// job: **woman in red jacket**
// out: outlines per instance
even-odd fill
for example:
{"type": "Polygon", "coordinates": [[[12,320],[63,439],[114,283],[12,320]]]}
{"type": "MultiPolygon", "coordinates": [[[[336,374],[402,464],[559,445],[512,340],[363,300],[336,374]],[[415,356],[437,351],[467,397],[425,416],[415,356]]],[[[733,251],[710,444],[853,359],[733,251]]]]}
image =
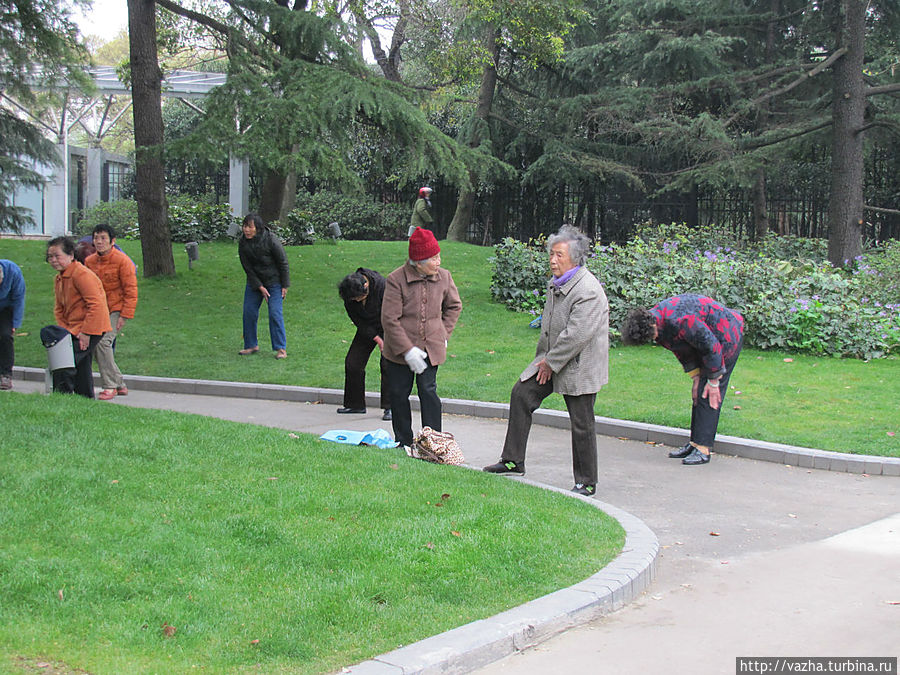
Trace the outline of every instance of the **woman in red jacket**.
{"type": "Polygon", "coordinates": [[[54,313],[57,324],[72,335],[75,367],[53,371],[53,389],[61,393],[76,393],[89,398],[94,398],[92,371],[92,355],[103,334],[111,329],[104,288],[98,276],[75,259],[75,243],[70,237],[55,237],[47,243],[47,261],[58,273],[54,281],[55,301],[54,313]]]}

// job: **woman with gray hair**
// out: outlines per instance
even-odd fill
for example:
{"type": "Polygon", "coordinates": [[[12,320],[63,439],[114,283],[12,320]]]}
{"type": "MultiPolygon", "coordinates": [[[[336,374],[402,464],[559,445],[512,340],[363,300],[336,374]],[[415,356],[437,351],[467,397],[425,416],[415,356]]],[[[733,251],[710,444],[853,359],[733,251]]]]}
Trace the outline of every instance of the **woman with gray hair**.
{"type": "Polygon", "coordinates": [[[573,492],[587,496],[595,495],[598,475],[594,407],[597,392],[608,380],[608,332],[609,310],[607,298],[601,284],[585,266],[590,240],[573,226],[564,226],[547,241],[551,274],[535,358],[522,373],[512,389],[507,433],[499,462],[483,468],[490,473],[523,475],[527,441],[534,412],[545,398],[555,391],[563,396],[570,416],[574,481],[573,492]]]}

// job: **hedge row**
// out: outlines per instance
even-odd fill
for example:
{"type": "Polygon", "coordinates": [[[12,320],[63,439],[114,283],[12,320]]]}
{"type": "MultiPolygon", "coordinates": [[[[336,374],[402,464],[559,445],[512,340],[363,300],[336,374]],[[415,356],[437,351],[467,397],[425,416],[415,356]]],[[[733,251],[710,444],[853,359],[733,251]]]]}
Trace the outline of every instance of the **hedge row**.
{"type": "MultiPolygon", "coordinates": [[[[643,226],[628,243],[595,247],[586,265],[604,285],[610,304],[610,325],[614,338],[629,308],[650,307],[662,299],[679,293],[694,292],[708,295],[741,312],[746,322],[745,343],[761,348],[788,349],[816,354],[877,358],[900,351],[900,242],[893,240],[873,248],[845,269],[835,269],[825,260],[827,247],[825,241],[773,236],[758,244],[731,240],[727,233],[714,230],[692,230],[683,225],[643,226]]],[[[547,258],[543,240],[521,242],[509,238],[494,248],[492,295],[513,310],[539,315],[543,305],[547,279],[547,258]]]]}

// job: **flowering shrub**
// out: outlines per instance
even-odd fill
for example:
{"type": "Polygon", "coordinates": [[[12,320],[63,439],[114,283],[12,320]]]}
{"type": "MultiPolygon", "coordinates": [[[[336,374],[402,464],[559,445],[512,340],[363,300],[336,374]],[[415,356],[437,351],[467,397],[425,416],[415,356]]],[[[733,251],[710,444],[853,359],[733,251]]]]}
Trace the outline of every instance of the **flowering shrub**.
{"type": "MultiPolygon", "coordinates": [[[[757,245],[743,244],[723,237],[717,245],[708,231],[696,232],[684,226],[667,225],[658,228],[644,227],[627,243],[596,247],[586,265],[604,285],[610,304],[610,327],[614,336],[630,308],[651,306],[674,294],[692,292],[708,295],[741,312],[746,321],[745,343],[761,348],[779,348],[826,355],[877,358],[900,350],[900,242],[890,242],[867,253],[846,269],[834,269],[825,259],[825,242],[772,236],[757,245]]],[[[492,292],[495,299],[516,310],[537,314],[542,310],[548,270],[544,248],[508,239],[496,247],[492,292]]]]}

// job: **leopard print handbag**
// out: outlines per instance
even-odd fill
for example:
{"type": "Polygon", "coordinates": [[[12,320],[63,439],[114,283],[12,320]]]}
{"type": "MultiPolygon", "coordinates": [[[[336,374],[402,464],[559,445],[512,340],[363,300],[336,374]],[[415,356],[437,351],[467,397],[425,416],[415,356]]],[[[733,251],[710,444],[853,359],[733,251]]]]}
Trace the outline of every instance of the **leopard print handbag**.
{"type": "Polygon", "coordinates": [[[451,433],[436,431],[426,426],[415,437],[414,442],[407,452],[408,456],[439,464],[462,465],[465,460],[459,444],[451,433]]]}

